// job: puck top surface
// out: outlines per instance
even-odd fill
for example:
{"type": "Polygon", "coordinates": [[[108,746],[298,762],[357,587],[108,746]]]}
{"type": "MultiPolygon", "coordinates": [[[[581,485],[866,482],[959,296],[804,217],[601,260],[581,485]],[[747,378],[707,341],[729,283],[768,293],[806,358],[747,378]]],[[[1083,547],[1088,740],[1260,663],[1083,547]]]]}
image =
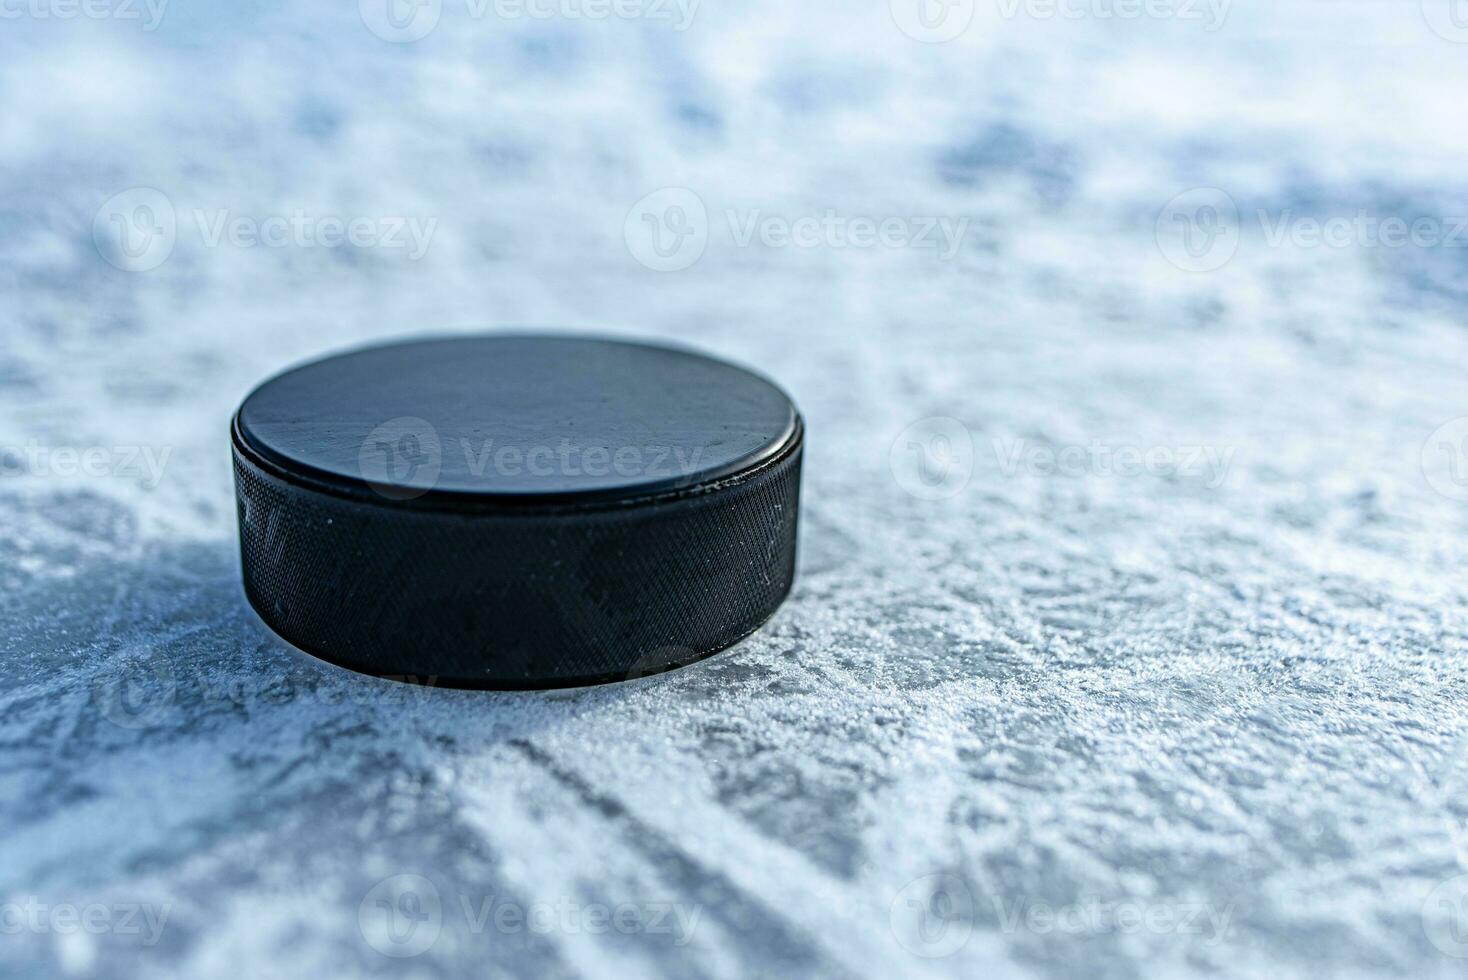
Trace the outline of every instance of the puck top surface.
{"type": "Polygon", "coordinates": [[[580,336],[485,335],[413,341],[352,351],[294,368],[265,382],[248,396],[236,417],[237,437],[250,449],[283,470],[355,488],[367,487],[392,500],[425,496],[476,497],[537,502],[618,499],[674,491],[726,478],[777,456],[799,436],[800,422],[791,400],[776,385],[749,371],[687,350],[580,336]]]}

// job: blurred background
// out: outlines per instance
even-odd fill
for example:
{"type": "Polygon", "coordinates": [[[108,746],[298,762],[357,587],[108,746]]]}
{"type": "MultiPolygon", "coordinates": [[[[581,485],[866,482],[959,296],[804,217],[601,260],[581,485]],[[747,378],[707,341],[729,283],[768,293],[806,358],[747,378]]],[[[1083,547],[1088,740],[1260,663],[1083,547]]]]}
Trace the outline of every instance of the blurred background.
{"type": "Polygon", "coordinates": [[[290,5],[260,0],[0,0],[0,819],[0,974],[36,976],[1016,976],[1460,976],[1468,951],[1468,580],[1465,575],[1468,151],[1468,6],[1447,0],[1275,4],[1226,0],[904,0],[803,4],[698,0],[392,0],[290,5]],[[766,630],[709,663],[628,684],[547,695],[425,691],[350,676],[291,651],[257,621],[241,596],[226,426],[250,387],[289,364],[371,340],[509,326],[579,328],[690,344],[763,370],[793,393],[809,424],[797,591],[766,630]]]}

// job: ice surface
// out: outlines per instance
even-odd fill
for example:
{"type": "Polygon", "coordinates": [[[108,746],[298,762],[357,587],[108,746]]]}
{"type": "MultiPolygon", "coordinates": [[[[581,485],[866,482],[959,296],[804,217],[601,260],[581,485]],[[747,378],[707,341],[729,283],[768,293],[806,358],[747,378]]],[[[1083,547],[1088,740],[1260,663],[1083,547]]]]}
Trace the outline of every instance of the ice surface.
{"type": "Polygon", "coordinates": [[[1008,17],[994,0],[956,41],[923,44],[900,32],[888,4],[703,4],[685,31],[659,19],[480,16],[450,0],[435,31],[415,43],[379,41],[352,4],[178,3],[160,21],[36,15],[40,0],[0,27],[0,582],[0,973],[20,977],[628,976],[1463,976],[1468,936],[1468,623],[1464,502],[1437,458],[1464,404],[1468,254],[1450,232],[1468,210],[1462,101],[1468,61],[1433,3],[1227,5],[1224,24],[1180,17],[1008,17]],[[228,414],[256,381],[291,362],[370,339],[503,324],[573,325],[689,343],[762,368],[794,393],[810,425],[797,591],[764,631],[704,665],[631,684],[555,694],[431,692],[352,677],[289,650],[259,623],[240,595],[226,433],[228,414]],[[958,248],[739,245],[745,226],[830,213],[843,217],[968,220],[958,248]],[[251,221],[304,215],[436,221],[428,249],[209,243],[221,218],[251,221]],[[633,204],[665,187],[691,189],[708,211],[707,250],[689,269],[656,272],[635,261],[633,204]],[[1226,190],[1243,227],[1233,259],[1212,272],[1181,269],[1166,204],[1198,186],[1226,190]],[[177,218],[177,244],[156,269],[129,272],[103,202],[139,186],[160,191],[177,218]],[[1429,244],[1310,244],[1301,223],[1362,213],[1444,225],[1429,244]],[[106,475],[66,474],[31,450],[102,449],[106,475]],[[1199,453],[1123,476],[1094,449],[1199,453]],[[1070,474],[1047,473],[1028,450],[1070,448],[1070,474]],[[941,480],[939,435],[973,451],[941,480]]]}

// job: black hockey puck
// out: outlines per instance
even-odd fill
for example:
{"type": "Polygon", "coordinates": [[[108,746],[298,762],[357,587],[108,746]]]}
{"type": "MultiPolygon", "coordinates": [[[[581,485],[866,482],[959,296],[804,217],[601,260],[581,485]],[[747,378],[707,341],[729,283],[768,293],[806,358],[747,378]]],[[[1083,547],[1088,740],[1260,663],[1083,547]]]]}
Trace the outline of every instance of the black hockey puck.
{"type": "Polygon", "coordinates": [[[577,336],[489,335],[415,341],[353,351],[295,368],[264,383],[248,396],[233,419],[232,435],[245,594],[264,621],[288,642],[325,660],[366,673],[458,687],[541,688],[599,683],[666,670],[722,650],[756,630],[789,594],[794,572],[803,424],[789,397],[764,378],[721,361],[681,349],[577,336]]]}

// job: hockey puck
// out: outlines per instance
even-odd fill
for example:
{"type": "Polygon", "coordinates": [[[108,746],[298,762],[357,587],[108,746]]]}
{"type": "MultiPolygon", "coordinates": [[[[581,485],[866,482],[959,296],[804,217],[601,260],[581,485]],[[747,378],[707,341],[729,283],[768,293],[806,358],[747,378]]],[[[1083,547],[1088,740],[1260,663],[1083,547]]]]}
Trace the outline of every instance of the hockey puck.
{"type": "Polygon", "coordinates": [[[758,629],[789,593],[794,574],[803,423],[788,395],[762,376],[689,350],[581,336],[485,335],[413,341],[352,351],[294,368],[263,383],[247,397],[233,419],[232,438],[245,596],[271,630],[308,653],[353,670],[446,686],[511,689],[575,686],[653,674],[719,652],[758,629]]]}

